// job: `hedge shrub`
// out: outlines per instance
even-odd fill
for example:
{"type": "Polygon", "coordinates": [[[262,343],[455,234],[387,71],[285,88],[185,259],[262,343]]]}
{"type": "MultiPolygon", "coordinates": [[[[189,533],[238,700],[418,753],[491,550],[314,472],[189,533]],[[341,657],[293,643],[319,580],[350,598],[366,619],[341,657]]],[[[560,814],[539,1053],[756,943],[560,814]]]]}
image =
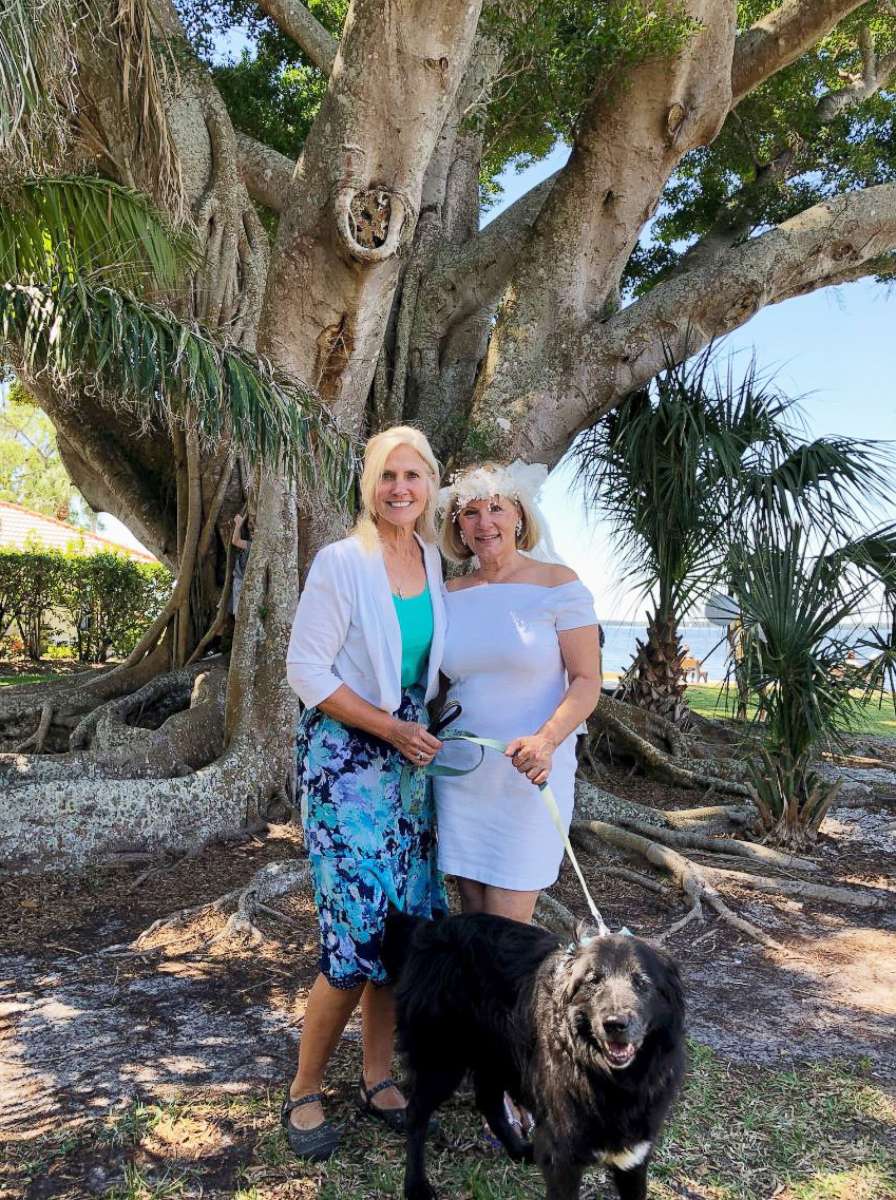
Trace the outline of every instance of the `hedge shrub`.
{"type": "Polygon", "coordinates": [[[35,546],[24,549],[0,549],[0,641],[19,631],[27,656],[36,660],[44,653],[51,630],[71,645],[81,662],[103,662],[110,653],[116,657],[126,656],[144,630],[161,609],[173,585],[169,570],[159,564],[141,563],[109,551],[90,555],[35,546]]]}

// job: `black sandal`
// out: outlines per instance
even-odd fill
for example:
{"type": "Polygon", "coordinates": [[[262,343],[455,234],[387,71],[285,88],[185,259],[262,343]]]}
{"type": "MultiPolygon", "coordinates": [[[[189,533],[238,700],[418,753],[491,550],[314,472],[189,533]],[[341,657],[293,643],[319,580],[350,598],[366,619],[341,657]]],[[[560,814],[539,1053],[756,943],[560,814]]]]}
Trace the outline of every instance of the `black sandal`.
{"type": "Polygon", "coordinates": [[[398,1086],[392,1077],[388,1077],[373,1087],[367,1088],[362,1074],[359,1080],[359,1089],[360,1093],[357,1103],[362,1114],[371,1116],[380,1121],[393,1131],[400,1133],[405,1133],[407,1127],[406,1108],[386,1109],[373,1104],[373,1097],[383,1091],[398,1086]]]}
{"type": "Polygon", "coordinates": [[[340,1144],[342,1136],[342,1128],[326,1120],[311,1129],[301,1129],[290,1122],[289,1115],[294,1109],[308,1104],[322,1101],[322,1093],[315,1093],[296,1099],[291,1099],[288,1091],[281,1107],[280,1118],[285,1131],[290,1149],[299,1157],[308,1161],[323,1162],[330,1158],[340,1144]]]}
{"type": "MultiPolygon", "coordinates": [[[[385,1109],[373,1104],[372,1099],[375,1095],[391,1087],[398,1089],[396,1082],[390,1077],[371,1088],[367,1088],[362,1074],[359,1080],[359,1096],[357,1102],[360,1112],[382,1122],[393,1131],[404,1134],[407,1128],[407,1108],[385,1109]]],[[[435,1116],[431,1116],[427,1128],[427,1134],[432,1135],[440,1132],[439,1122],[435,1116]]]]}

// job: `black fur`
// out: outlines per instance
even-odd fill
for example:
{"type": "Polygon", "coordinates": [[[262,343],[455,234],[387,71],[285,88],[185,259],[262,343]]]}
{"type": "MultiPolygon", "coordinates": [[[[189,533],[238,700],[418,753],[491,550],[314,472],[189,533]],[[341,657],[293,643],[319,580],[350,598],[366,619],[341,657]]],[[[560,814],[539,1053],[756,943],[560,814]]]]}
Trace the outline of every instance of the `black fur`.
{"type": "Polygon", "coordinates": [[[425,1133],[431,1113],[453,1093],[468,1071],[472,1074],[477,1105],[512,1157],[537,1162],[544,1175],[548,1200],[576,1200],[584,1169],[591,1163],[630,1152],[619,1164],[608,1163],[621,1200],[645,1200],[648,1159],[684,1074],[684,1001],[677,967],[665,954],[634,937],[602,937],[570,950],[553,933],[486,914],[452,917],[433,923],[393,912],[387,922],[382,961],[396,983],[398,1036],[409,1070],[408,1144],[405,1183],[406,1200],[432,1200],[435,1194],[426,1179],[424,1161],[425,1133]],[[531,1112],[536,1120],[532,1144],[522,1140],[505,1119],[502,1099],[505,1092],[531,1112]],[[630,1151],[641,1146],[644,1160],[632,1163],[630,1151]]]}

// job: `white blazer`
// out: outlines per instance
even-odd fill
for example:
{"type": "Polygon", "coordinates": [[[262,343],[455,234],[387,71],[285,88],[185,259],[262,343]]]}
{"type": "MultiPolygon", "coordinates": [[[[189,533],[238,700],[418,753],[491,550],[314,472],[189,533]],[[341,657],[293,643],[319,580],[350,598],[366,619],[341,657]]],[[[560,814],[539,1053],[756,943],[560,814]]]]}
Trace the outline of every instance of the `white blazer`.
{"type": "MultiPolygon", "coordinates": [[[[313,561],[294,617],[287,657],[287,681],[308,708],[326,699],[344,683],[370,704],[393,714],[401,703],[401,632],[383,557],[379,547],[367,550],[356,537],[351,536],[320,549],[313,561]]],[[[437,548],[417,538],[423,552],[432,606],[434,631],[429,657],[425,700],[436,695],[446,627],[441,559],[437,548]]]]}

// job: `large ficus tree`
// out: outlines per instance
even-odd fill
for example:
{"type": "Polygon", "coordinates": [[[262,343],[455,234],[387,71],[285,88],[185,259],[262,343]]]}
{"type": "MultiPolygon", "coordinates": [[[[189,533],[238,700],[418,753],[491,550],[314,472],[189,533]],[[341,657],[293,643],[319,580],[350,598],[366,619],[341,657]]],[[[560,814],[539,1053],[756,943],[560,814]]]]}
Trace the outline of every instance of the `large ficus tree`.
{"type": "MultiPolygon", "coordinates": [[[[50,164],[92,172],[147,193],[165,213],[195,230],[201,258],[182,286],[160,300],[239,351],[263,353],[281,377],[314,387],[350,435],[408,419],[424,427],[445,461],[485,455],[556,463],[576,434],[687,351],[691,353],[769,304],[825,286],[889,271],[896,230],[890,78],[896,45],[892,6],[851,0],[605,0],[351,0],[183,0],[13,0],[0,19],[0,112],[26,115],[8,125],[1,176],[50,164]],[[562,136],[573,148],[560,171],[480,230],[482,208],[500,168],[516,155],[542,155],[562,136]],[[207,58],[219,24],[248,20],[258,52],[222,69],[207,58]],[[660,205],[651,240],[641,236],[660,205]]],[[[43,849],[93,854],[112,825],[122,837],[186,841],[224,829],[265,807],[287,785],[294,706],[281,667],[302,566],[321,539],[344,527],[345,514],[326,489],[292,484],[279,468],[249,468],[224,425],[217,443],[190,447],[177,429],[141,418],[89,378],[60,387],[25,357],[10,328],[11,357],[56,425],[62,454],[77,486],[93,505],[115,513],[180,576],[188,575],[194,618],[174,660],[168,635],[131,667],[89,694],[3,698],[7,746],[31,737],[72,757],[17,759],[12,805],[23,837],[39,818],[43,849]],[[249,496],[256,527],[222,702],[216,707],[180,661],[202,638],[219,601],[229,522],[249,496]],[[215,754],[173,753],[164,731],[174,721],[180,737],[194,709],[223,722],[215,754]],[[186,535],[190,493],[202,541],[186,535]]]]}

